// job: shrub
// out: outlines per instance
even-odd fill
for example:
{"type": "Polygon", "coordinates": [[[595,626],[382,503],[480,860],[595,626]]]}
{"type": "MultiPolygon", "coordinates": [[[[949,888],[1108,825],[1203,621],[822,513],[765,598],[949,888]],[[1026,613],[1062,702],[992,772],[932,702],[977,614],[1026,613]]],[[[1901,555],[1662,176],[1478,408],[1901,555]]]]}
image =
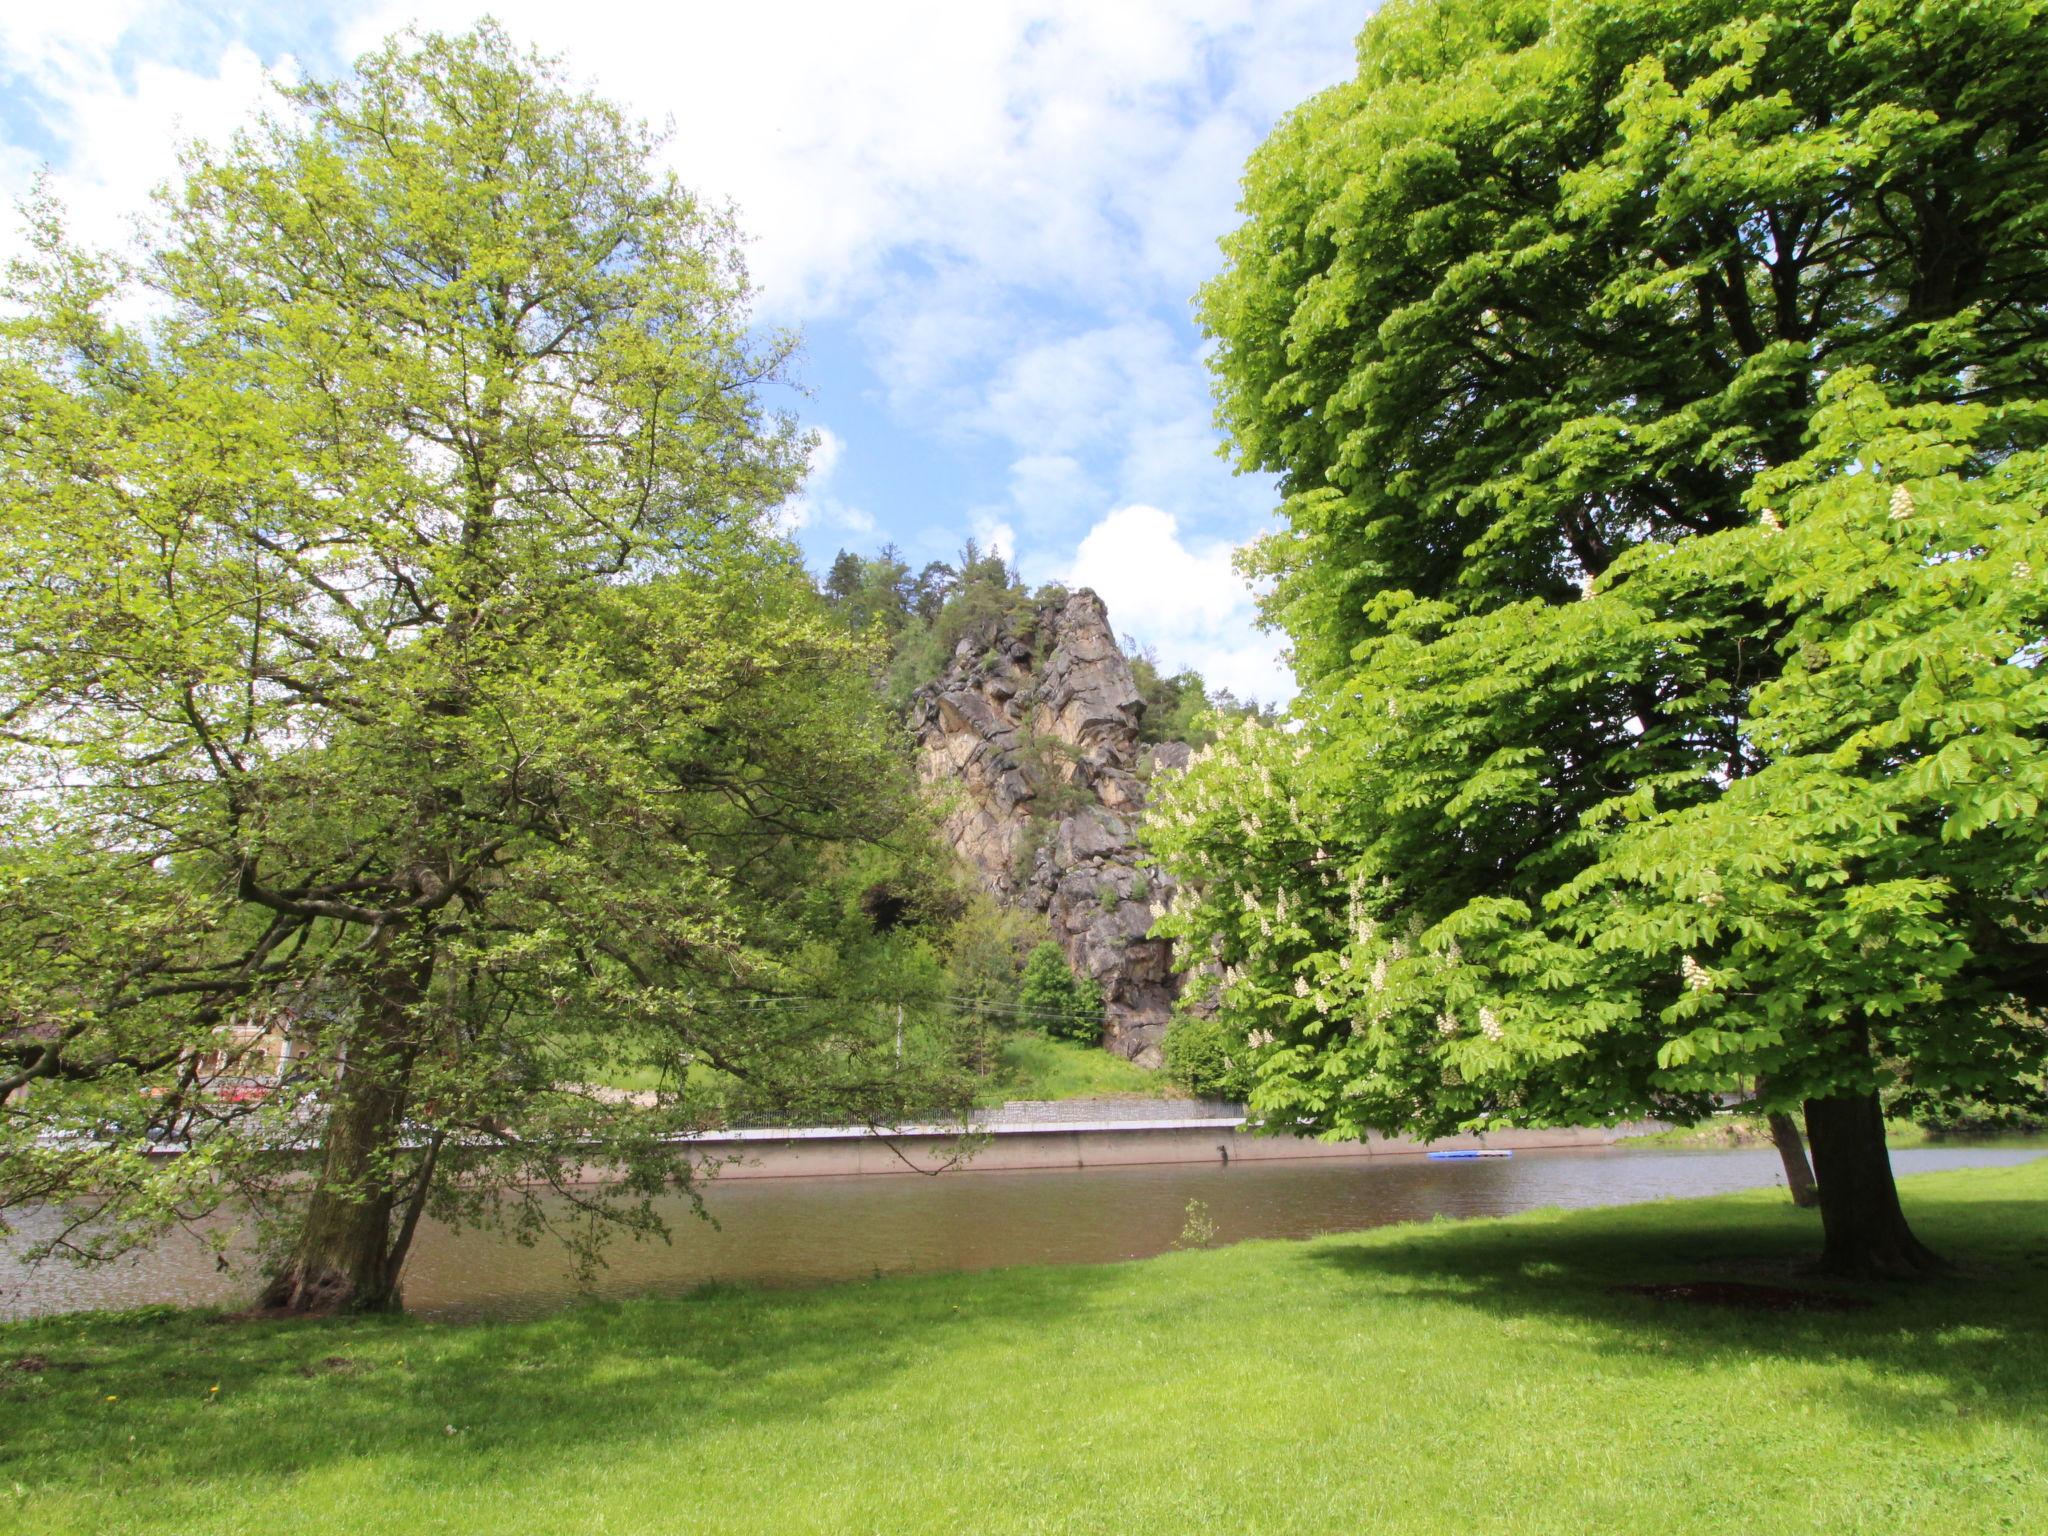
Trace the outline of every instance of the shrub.
{"type": "Polygon", "coordinates": [[[1043,1027],[1049,1035],[1092,1043],[1099,1041],[1102,1029],[1104,1003],[1100,987],[1092,978],[1076,977],[1057,943],[1049,940],[1038,945],[1026,960],[1018,993],[1018,1007],[1025,1023],[1043,1027]]]}
{"type": "Polygon", "coordinates": [[[1173,1079],[1198,1095],[1241,1102],[1247,1098],[1253,1082],[1246,1049],[1241,1034],[1214,1014],[1179,1013],[1173,1018],[1164,1041],[1164,1068],[1173,1079]]]}

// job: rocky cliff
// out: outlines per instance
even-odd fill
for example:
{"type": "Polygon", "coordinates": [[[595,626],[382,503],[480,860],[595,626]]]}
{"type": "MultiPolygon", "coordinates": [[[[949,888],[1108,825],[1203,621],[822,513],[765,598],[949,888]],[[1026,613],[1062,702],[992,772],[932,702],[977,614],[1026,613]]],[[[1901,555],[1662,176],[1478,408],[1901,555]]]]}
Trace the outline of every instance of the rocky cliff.
{"type": "Polygon", "coordinates": [[[1169,943],[1146,936],[1166,897],[1162,876],[1140,868],[1134,836],[1150,776],[1185,765],[1189,749],[1176,743],[1139,748],[1138,729],[1144,705],[1099,597],[1085,589],[1018,615],[986,623],[963,636],[944,675],[915,695],[911,715],[922,777],[947,797],[946,835],[999,900],[1044,912],[1075,970],[1100,982],[1106,1002],[1106,1046],[1140,1064],[1156,1066],[1177,985],[1169,943]]]}

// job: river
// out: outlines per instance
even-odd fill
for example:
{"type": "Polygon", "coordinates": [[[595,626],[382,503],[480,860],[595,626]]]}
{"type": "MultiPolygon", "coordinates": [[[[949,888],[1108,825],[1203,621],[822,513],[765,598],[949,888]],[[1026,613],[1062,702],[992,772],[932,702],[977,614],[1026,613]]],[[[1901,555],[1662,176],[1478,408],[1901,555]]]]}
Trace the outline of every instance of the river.
{"type": "MultiPolygon", "coordinates": [[[[680,1198],[669,1208],[674,1243],[617,1241],[588,1292],[580,1291],[561,1248],[521,1246],[500,1233],[423,1225],[403,1279],[407,1305],[415,1314],[445,1319],[534,1316],[585,1293],[607,1298],[675,1294],[713,1280],[785,1286],[900,1273],[1127,1260],[1163,1252],[1181,1236],[1190,1200],[1203,1202],[1219,1243],[1359,1230],[1401,1221],[1501,1215],[1541,1207],[1583,1207],[1712,1194],[1782,1182],[1772,1150],[1692,1151],[1589,1148],[1530,1152],[1495,1161],[1436,1162],[1417,1157],[1021,1172],[959,1172],[936,1176],[755,1179],[710,1184],[706,1199],[716,1227],[695,1219],[680,1198]]],[[[157,1303],[210,1306],[245,1302],[256,1286],[247,1271],[221,1271],[199,1240],[182,1235],[130,1259],[85,1271],[59,1262],[24,1269],[11,1259],[51,1216],[22,1213],[16,1238],[0,1241],[0,1319],[157,1303]]],[[[1942,1147],[1896,1151],[1892,1159],[1899,1174],[2017,1162],[2045,1154],[2024,1149],[1942,1147]]]]}

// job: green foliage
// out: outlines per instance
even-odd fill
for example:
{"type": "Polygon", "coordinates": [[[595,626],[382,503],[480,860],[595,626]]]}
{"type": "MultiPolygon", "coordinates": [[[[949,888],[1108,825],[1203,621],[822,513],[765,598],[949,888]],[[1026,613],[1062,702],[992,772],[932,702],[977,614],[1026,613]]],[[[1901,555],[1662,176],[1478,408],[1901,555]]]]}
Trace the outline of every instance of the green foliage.
{"type": "Polygon", "coordinates": [[[1171,1019],[1164,1041],[1164,1072],[1194,1095],[1243,1102],[1250,1097],[1255,1079],[1251,1067],[1252,1052],[1246,1046],[1243,1033],[1218,1013],[1183,1009],[1171,1019]]]}
{"type": "Polygon", "coordinates": [[[1285,120],[1247,168],[1244,225],[1225,241],[1229,267],[1202,294],[1224,417],[1244,465],[1281,474],[1289,525],[1253,561],[1277,580],[1267,610],[1286,625],[1305,680],[1348,672],[1352,646],[1389,628],[1378,594],[1405,591],[1470,612],[1529,598],[1564,603],[1630,545],[1747,525],[1744,495],[1758,469],[1798,458],[1819,385],[1837,367],[1870,366],[1899,402],[1958,397],[1990,402],[2037,394],[2044,327],[2041,217],[2048,184],[2035,92],[2048,49],[2039,0],[1662,4],[1662,0],[1418,0],[1381,9],[1360,37],[1358,78],[1324,92],[1285,120]]]}
{"type": "Polygon", "coordinates": [[[1366,646],[1347,696],[1318,708],[1302,738],[1248,730],[1171,787],[1152,836],[1194,886],[1167,931],[1224,947],[1226,1007],[1260,1045],[1261,1105],[1347,1128],[1542,1123],[1649,1111],[1687,1119],[1738,1078],[1763,1078],[1771,1105],[1866,1091],[1895,1079],[1902,1107],[1960,1092],[2021,1109],[2039,1102],[2042,856],[2038,817],[2048,686],[2031,657],[2046,604],[2032,573],[2048,556],[2043,455],[2010,453],[1968,478],[1938,467],[1971,462],[1954,411],[1892,410],[1869,383],[1845,375],[1816,419],[1817,457],[1758,488],[1785,508],[1762,525],[1642,551],[1586,599],[1451,620],[1422,604],[1395,637],[1366,646]],[[1662,673],[1659,728],[1703,744],[1689,771],[1644,732],[1604,760],[1592,800],[1552,745],[1586,704],[1589,675],[1604,687],[1662,673]],[[1745,608],[1776,616],[1761,676],[1732,721],[1720,678],[1685,666],[1695,636],[1745,608]]]}
{"type": "Polygon", "coordinates": [[[913,626],[931,624],[958,583],[955,567],[933,561],[913,576],[898,547],[886,544],[874,558],[865,558],[841,549],[820,588],[830,604],[853,629],[864,632],[877,629],[892,642],[913,626]]]}
{"type": "Polygon", "coordinates": [[[1033,816],[1027,819],[1017,840],[1010,871],[1013,886],[1021,889],[1030,881],[1036,868],[1038,857],[1056,831],[1057,823],[1049,818],[1033,816]]]}
{"type": "Polygon", "coordinates": [[[1049,939],[1034,947],[1025,963],[1017,994],[1018,1015],[1032,1027],[1042,1028],[1047,1034],[1088,1043],[1099,1041],[1103,1027],[1104,1001],[1099,984],[1091,977],[1077,977],[1057,943],[1049,939]]]}
{"type": "Polygon", "coordinates": [[[1138,728],[1140,743],[1183,742],[1195,747],[1212,743],[1218,727],[1248,717],[1273,719],[1278,711],[1255,700],[1240,702],[1227,688],[1211,692],[1200,673],[1189,668],[1170,676],[1163,674],[1153,653],[1126,635],[1123,643],[1138,691],[1146,706],[1138,728]]]}
{"type": "Polygon", "coordinates": [[[0,324],[0,777],[43,788],[0,809],[0,1202],[96,1190],[146,1230],[235,1190],[293,1216],[305,1201],[262,1147],[347,1129],[311,1197],[339,1222],[378,1227],[381,1201],[478,1202],[503,1181],[555,1181],[607,1143],[621,1172],[585,1209],[645,1229],[650,1194],[689,1175],[668,1137],[703,1123],[684,1086],[705,1062],[773,1113],[883,1118],[965,1087],[894,1061],[878,998],[930,966],[914,933],[858,932],[841,920],[860,879],[834,850],[924,837],[913,781],[871,683],[874,655],[824,612],[770,517],[795,484],[803,443],[755,392],[780,374],[790,341],[753,331],[737,230],[655,166],[646,130],[484,28],[386,44],[345,80],[296,86],[267,124],[220,154],[195,151],[148,262],[133,273],[66,245],[53,209],[40,206],[0,324]],[[295,1074],[261,1107],[213,1092],[227,1024],[295,1042],[295,1074]],[[103,1119],[164,1128],[192,1143],[191,1156],[148,1163],[60,1135],[103,1119]],[[678,1091],[640,1113],[571,1090],[623,1066],[664,1068],[678,1091]]]}
{"type": "MultiPolygon", "coordinates": [[[[1168,677],[1162,674],[1154,658],[1140,649],[1129,657],[1133,676],[1146,708],[1140,724],[1139,738],[1142,743],[1182,741],[1201,746],[1213,738],[1203,719],[1210,706],[1201,675],[1189,669],[1168,677]]],[[[1126,651],[1133,650],[1127,637],[1126,651]]]]}
{"type": "Polygon", "coordinates": [[[1140,1067],[1100,1047],[1094,1039],[1083,1041],[1047,1036],[1034,1026],[1011,1031],[1001,1039],[995,1072],[981,1085],[978,1096],[984,1102],[1086,1098],[1156,1098],[1173,1096],[1178,1088],[1166,1074],[1140,1067]]]}
{"type": "Polygon", "coordinates": [[[2033,3],[1960,6],[1504,5],[1448,0],[1386,9],[1362,37],[1360,75],[1289,118],[1255,160],[1229,270],[1205,292],[1225,413],[1246,464],[1282,472],[1290,529],[1257,557],[1308,682],[1299,731],[1234,731],[1166,795],[1147,830],[1184,892],[1163,930],[1224,959],[1224,1013],[1252,1044],[1264,1113],[1338,1133],[1705,1114],[1736,1079],[1762,1078],[1768,1108],[1897,1085],[1906,1102],[1953,1091],[2030,1101],[2044,1052],[2043,732],[2043,356],[2048,354],[2047,144],[2023,84],[2048,63],[2048,30],[2033,3]]]}
{"type": "Polygon", "coordinates": [[[917,689],[943,675],[962,640],[970,634],[988,631],[1003,619],[1020,619],[1035,607],[1035,600],[1001,556],[982,552],[971,538],[960,553],[957,567],[929,564],[904,596],[906,621],[892,628],[892,652],[886,671],[885,694],[900,709],[917,689]]]}
{"type": "Polygon", "coordinates": [[[1099,804],[1093,789],[1080,773],[1086,755],[1081,747],[1055,734],[1026,727],[1018,732],[1015,755],[1033,786],[1033,795],[1026,805],[1027,813],[1049,834],[1058,822],[1099,804]]]}
{"type": "Polygon", "coordinates": [[[960,915],[951,923],[945,934],[950,999],[1000,1015],[1012,1013],[1018,1004],[1017,991],[1026,956],[1046,938],[1043,916],[1005,906],[977,889],[965,897],[960,915]]]}
{"type": "Polygon", "coordinates": [[[1019,1018],[1019,988],[1025,957],[1047,932],[1043,916],[1003,905],[978,888],[963,896],[960,911],[943,934],[946,993],[936,1023],[954,1056],[983,1083],[999,1071],[1004,1033],[1033,1023],[1019,1018]]]}
{"type": "Polygon", "coordinates": [[[1198,1199],[1190,1199],[1185,1207],[1183,1228],[1173,1247],[1178,1250],[1205,1249],[1213,1245],[1218,1231],[1206,1203],[1198,1199]]]}

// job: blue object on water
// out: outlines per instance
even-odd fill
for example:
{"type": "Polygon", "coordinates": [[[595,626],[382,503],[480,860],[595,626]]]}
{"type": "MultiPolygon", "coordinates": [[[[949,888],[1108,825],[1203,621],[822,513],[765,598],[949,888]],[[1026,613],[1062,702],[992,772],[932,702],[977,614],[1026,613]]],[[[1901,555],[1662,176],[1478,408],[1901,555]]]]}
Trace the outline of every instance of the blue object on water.
{"type": "Polygon", "coordinates": [[[1448,1150],[1427,1152],[1426,1156],[1433,1160],[1470,1160],[1513,1157],[1512,1151],[1505,1149],[1478,1149],[1476,1150],[1448,1150]]]}

